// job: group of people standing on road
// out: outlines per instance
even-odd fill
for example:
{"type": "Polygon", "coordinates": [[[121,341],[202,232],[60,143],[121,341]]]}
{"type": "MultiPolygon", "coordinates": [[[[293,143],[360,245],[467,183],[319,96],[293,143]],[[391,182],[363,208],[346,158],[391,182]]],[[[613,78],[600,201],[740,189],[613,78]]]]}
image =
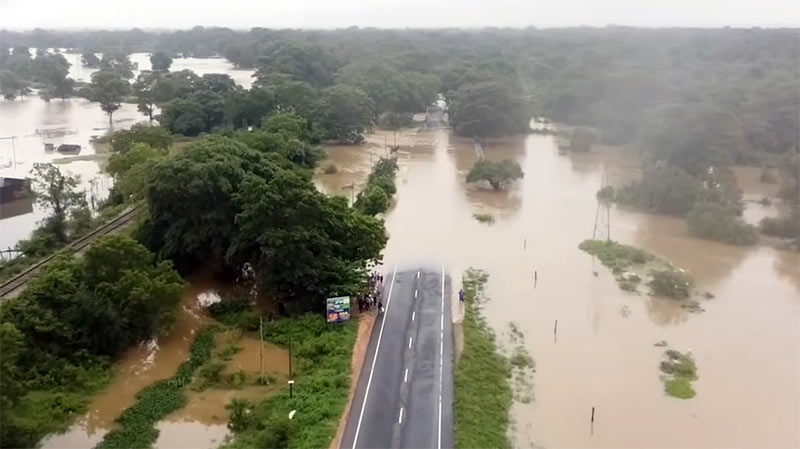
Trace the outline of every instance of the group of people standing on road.
{"type": "Polygon", "coordinates": [[[368,286],[367,291],[358,297],[358,306],[360,312],[372,310],[374,308],[381,312],[383,311],[382,296],[383,275],[378,272],[371,272],[368,278],[368,286]]]}

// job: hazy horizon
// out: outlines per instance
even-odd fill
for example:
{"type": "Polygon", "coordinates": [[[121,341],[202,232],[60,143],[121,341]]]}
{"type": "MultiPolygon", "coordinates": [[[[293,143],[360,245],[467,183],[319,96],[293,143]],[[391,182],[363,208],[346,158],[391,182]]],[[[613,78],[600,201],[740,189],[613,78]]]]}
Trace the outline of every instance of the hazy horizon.
{"type": "Polygon", "coordinates": [[[393,29],[418,28],[521,28],[598,27],[613,26],[655,28],[752,28],[794,28],[800,26],[800,8],[794,0],[765,0],[757,2],[748,0],[533,0],[499,0],[492,2],[480,0],[443,0],[437,1],[407,0],[402,3],[386,0],[374,0],[366,4],[353,0],[328,1],[312,0],[302,2],[287,0],[274,0],[267,4],[253,4],[245,0],[229,0],[223,3],[204,4],[185,0],[143,0],[121,3],[98,0],[72,1],[67,9],[55,0],[24,1],[20,0],[0,0],[0,29],[28,31],[38,28],[54,30],[125,30],[133,28],[160,30],[190,29],[195,26],[222,27],[245,30],[255,27],[271,28],[332,29],[351,27],[393,29]]]}

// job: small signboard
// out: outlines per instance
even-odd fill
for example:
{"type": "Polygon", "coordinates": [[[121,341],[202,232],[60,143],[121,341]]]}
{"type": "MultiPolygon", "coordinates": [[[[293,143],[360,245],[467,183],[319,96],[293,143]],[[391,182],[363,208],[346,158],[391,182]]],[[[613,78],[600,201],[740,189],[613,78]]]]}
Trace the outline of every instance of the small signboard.
{"type": "Polygon", "coordinates": [[[350,320],[351,316],[350,311],[350,296],[344,296],[340,297],[327,298],[327,322],[342,322],[350,320]]]}

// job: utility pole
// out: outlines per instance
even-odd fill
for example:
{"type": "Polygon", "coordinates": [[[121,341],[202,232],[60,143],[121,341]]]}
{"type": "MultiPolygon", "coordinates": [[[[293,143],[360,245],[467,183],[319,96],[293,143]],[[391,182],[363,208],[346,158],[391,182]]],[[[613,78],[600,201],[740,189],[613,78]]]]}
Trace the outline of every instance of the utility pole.
{"type": "Polygon", "coordinates": [[[260,340],[260,381],[263,386],[264,382],[264,377],[263,354],[263,314],[260,318],[260,334],[259,332],[260,340]]]}
{"type": "Polygon", "coordinates": [[[289,386],[290,400],[293,396],[293,386],[294,382],[293,378],[292,359],[292,340],[290,335],[289,342],[289,379],[288,384],[289,382],[289,386]]]}

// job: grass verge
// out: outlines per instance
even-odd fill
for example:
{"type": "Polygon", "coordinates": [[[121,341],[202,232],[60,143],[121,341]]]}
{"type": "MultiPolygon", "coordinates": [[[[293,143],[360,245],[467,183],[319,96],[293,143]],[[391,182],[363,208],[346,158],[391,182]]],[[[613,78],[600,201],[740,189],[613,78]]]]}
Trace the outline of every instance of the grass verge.
{"type": "Polygon", "coordinates": [[[464,337],[464,349],[456,365],[454,382],[455,396],[454,410],[455,416],[455,446],[461,448],[507,448],[512,446],[508,437],[509,411],[512,401],[512,392],[510,382],[511,371],[508,360],[499,353],[494,334],[480,314],[480,305],[483,300],[483,290],[488,277],[484,271],[470,269],[465,272],[463,286],[465,294],[464,337]]]}
{"type": "Polygon", "coordinates": [[[149,448],[156,441],[158,434],[155,424],[170,413],[183,407],[187,401],[183,389],[191,382],[196,370],[210,358],[214,345],[214,334],[217,329],[209,328],[198,334],[191,348],[189,359],[180,366],[176,374],[171,378],[156,382],[138,393],[136,403],[124,411],[118,420],[119,426],[107,434],[102,442],[97,445],[97,449],[110,448],[119,448],[123,449],[138,448],[149,448]]]}
{"type": "MultiPolygon", "coordinates": [[[[230,449],[236,448],[271,447],[312,448],[328,447],[335,433],[346,404],[350,385],[352,352],[358,328],[357,323],[351,322],[340,325],[328,325],[320,314],[308,314],[269,322],[264,324],[264,339],[285,348],[292,344],[294,365],[294,395],[291,399],[287,388],[273,396],[258,402],[237,400],[228,405],[231,412],[230,428],[234,431],[234,439],[223,447],[230,449]],[[297,410],[292,420],[287,419],[291,410],[297,410]]],[[[239,323],[249,322],[238,313],[231,313],[239,323]]]]}
{"type": "Polygon", "coordinates": [[[665,374],[662,378],[664,384],[665,392],[671,396],[682,399],[688,399],[694,397],[696,393],[691,384],[692,381],[697,379],[697,372],[696,365],[692,357],[689,353],[685,354],[675,350],[670,349],[665,351],[665,355],[660,364],[661,371],[665,374]]]}

